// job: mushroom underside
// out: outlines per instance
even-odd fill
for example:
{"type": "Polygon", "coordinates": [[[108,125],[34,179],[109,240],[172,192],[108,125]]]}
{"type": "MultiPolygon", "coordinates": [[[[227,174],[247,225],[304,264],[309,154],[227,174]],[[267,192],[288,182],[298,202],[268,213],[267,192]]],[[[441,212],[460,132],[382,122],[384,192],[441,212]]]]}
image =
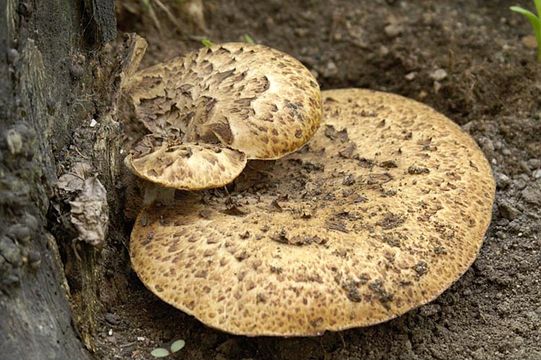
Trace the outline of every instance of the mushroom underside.
{"type": "Polygon", "coordinates": [[[131,236],[130,252],[133,268],[146,286],[160,298],[212,327],[235,334],[292,336],[317,335],[325,331],[372,325],[391,319],[436,298],[465,272],[476,257],[490,220],[495,187],[489,164],[473,140],[450,120],[426,106],[400,96],[359,89],[322,91],[324,110],[322,127],[304,148],[277,161],[249,166],[236,180],[231,195],[218,191],[182,194],[178,204],[166,207],[154,206],[140,212],[131,236]]]}

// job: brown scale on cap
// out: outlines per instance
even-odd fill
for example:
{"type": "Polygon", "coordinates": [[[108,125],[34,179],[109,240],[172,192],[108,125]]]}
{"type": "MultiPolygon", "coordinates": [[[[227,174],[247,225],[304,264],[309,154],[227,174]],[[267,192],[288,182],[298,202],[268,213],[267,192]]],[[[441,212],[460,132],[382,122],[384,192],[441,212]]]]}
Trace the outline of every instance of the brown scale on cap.
{"type": "MultiPolygon", "coordinates": [[[[319,86],[311,73],[297,60],[279,51],[260,45],[241,43],[227,43],[197,50],[179,58],[141,70],[124,81],[124,103],[125,115],[143,123],[151,133],[167,137],[173,132],[180,141],[187,146],[196,143],[214,144],[243,153],[247,159],[277,159],[300,148],[310,139],[318,128],[321,117],[321,100],[319,86]]],[[[215,172],[200,176],[221,179],[212,183],[222,186],[232,181],[238,173],[236,168],[224,175],[216,167],[215,172]],[[226,175],[231,175],[225,183],[226,175]]],[[[164,170],[153,177],[152,181],[168,186],[176,183],[169,176],[175,172],[164,170]]],[[[134,166],[133,160],[129,160],[139,176],[150,178],[141,174],[142,168],[134,166]]],[[[145,166],[152,167],[152,162],[144,162],[145,166]]],[[[224,164],[235,160],[229,158],[224,164]]],[[[145,169],[147,173],[152,169],[145,169]]]]}
{"type": "Polygon", "coordinates": [[[339,330],[383,322],[433,300],[459,278],[476,258],[490,220],[495,188],[490,166],[473,140],[450,120],[426,106],[399,96],[364,90],[348,89],[323,92],[325,125],[305,148],[271,164],[256,164],[236,179],[236,193],[230,196],[216,191],[199,194],[185,194],[180,206],[150,208],[141,213],[132,232],[130,249],[133,267],[146,286],[160,298],[211,326],[231,333],[249,335],[316,335],[328,330],[339,330]]]}

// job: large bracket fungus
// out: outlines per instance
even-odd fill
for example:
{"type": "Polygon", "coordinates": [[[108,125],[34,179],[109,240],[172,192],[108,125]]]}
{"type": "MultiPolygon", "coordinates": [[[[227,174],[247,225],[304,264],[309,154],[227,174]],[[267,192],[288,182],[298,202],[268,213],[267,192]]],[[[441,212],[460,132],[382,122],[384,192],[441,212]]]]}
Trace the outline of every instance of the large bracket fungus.
{"type": "Polygon", "coordinates": [[[145,285],[160,298],[211,326],[234,334],[291,336],[320,334],[327,330],[338,330],[375,324],[391,319],[434,299],[458,279],[476,258],[490,220],[495,188],[489,164],[473,140],[450,120],[426,106],[399,96],[366,90],[349,89],[323,92],[323,126],[303,149],[271,164],[266,170],[248,169],[235,181],[235,194],[220,196],[220,192],[184,193],[179,205],[149,207],[140,213],[132,232],[130,249],[133,267],[145,285]]]}
{"type": "MultiPolygon", "coordinates": [[[[191,52],[184,56],[136,72],[130,71],[123,80],[123,115],[143,124],[150,133],[134,146],[125,162],[133,173],[160,186],[186,190],[196,190],[220,187],[232,182],[241,172],[249,159],[277,159],[302,147],[318,129],[321,117],[321,101],[319,87],[314,77],[299,61],[279,51],[260,45],[241,43],[227,43],[191,52]]],[[[138,66],[144,45],[133,51],[132,63],[138,66]]]]}

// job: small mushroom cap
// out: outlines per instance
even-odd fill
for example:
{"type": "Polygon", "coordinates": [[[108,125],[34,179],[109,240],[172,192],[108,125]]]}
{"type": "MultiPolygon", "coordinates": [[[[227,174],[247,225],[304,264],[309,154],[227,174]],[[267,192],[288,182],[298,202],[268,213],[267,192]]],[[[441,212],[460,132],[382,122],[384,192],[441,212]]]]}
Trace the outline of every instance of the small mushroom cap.
{"type": "Polygon", "coordinates": [[[264,171],[256,168],[245,171],[235,182],[236,192],[230,197],[216,194],[186,194],[179,206],[150,208],[141,212],[131,235],[130,251],[133,267],[145,285],[160,298],[211,326],[234,334],[291,336],[320,334],[325,331],[372,325],[391,319],[436,298],[465,272],[475,259],[490,221],[495,188],[490,166],[474,141],[450,120],[426,106],[399,96],[365,90],[348,89],[324,92],[324,125],[305,148],[276,162],[264,171]]]}
{"type": "Polygon", "coordinates": [[[211,144],[178,143],[158,140],[152,135],[147,135],[139,144],[132,153],[125,158],[125,163],[132,172],[142,178],[162,186],[183,190],[198,190],[221,187],[230,183],[240,174],[246,165],[247,161],[245,154],[234,150],[211,144]]]}
{"type": "Polygon", "coordinates": [[[311,73],[298,61],[289,55],[262,45],[239,43],[227,43],[191,52],[185,56],[144,69],[136,73],[125,88],[126,97],[131,104],[133,116],[144,124],[153,133],[164,133],[172,128],[181,130],[184,142],[218,143],[246,154],[249,159],[275,159],[297,150],[311,138],[319,126],[321,115],[321,100],[319,86],[311,73]]]}

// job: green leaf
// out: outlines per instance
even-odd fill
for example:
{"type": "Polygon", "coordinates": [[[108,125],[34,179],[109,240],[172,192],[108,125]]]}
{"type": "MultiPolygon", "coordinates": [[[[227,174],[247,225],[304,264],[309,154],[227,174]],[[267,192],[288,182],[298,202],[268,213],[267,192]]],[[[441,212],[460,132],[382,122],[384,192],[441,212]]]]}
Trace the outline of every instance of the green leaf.
{"type": "Polygon", "coordinates": [[[170,353],[167,349],[161,348],[157,348],[153,350],[152,349],[151,355],[156,358],[161,358],[166,357],[170,355],[170,353]]]}
{"type": "Polygon", "coordinates": [[[530,21],[535,20],[538,22],[539,21],[536,15],[530,11],[519,6],[511,6],[510,9],[511,10],[515,12],[519,13],[527,17],[530,21]]]}
{"type": "MultiPolygon", "coordinates": [[[[510,7],[510,11],[511,10],[518,13],[523,15],[528,19],[532,26],[534,30],[534,32],[538,46],[539,47],[541,47],[541,26],[540,19],[534,14],[530,11],[518,6],[514,6],[510,7]]],[[[536,2],[536,6],[539,4],[541,7],[541,0],[537,0],[536,2]]]]}
{"type": "Polygon", "coordinates": [[[255,44],[255,41],[254,40],[250,35],[246,34],[242,37],[244,38],[244,42],[251,44],[255,44]]]}
{"type": "Polygon", "coordinates": [[[204,45],[206,47],[211,47],[215,44],[213,42],[206,38],[205,38],[201,40],[202,45],[204,45]]]}
{"type": "Polygon", "coordinates": [[[183,348],[184,348],[185,344],[185,341],[181,339],[173,342],[170,347],[171,352],[173,353],[177,352],[183,348]]]}

